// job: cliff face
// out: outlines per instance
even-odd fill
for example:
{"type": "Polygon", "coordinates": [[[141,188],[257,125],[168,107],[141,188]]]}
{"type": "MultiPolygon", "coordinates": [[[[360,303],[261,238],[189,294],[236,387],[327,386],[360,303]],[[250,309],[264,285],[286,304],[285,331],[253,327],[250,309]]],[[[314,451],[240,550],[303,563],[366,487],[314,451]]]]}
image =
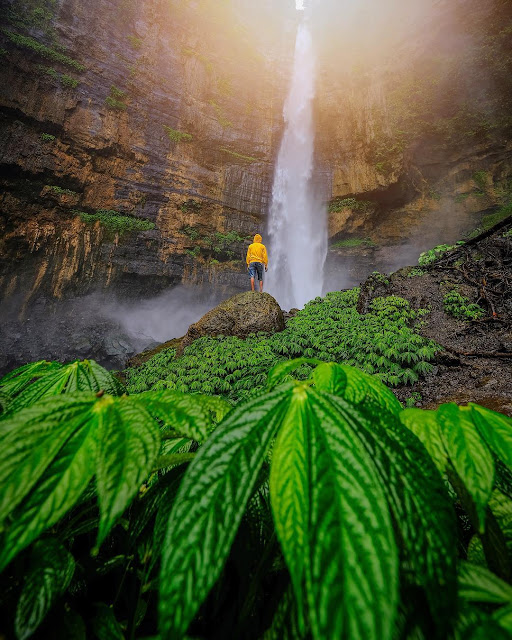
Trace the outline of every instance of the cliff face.
{"type": "Polygon", "coordinates": [[[272,161],[279,136],[287,59],[293,46],[293,32],[281,38],[271,51],[249,33],[238,15],[230,8],[216,14],[217,23],[202,4],[155,0],[148,2],[96,0],[86,4],[77,0],[30,0],[4,5],[4,14],[9,21],[2,35],[0,154],[2,169],[2,271],[0,289],[4,297],[23,290],[26,303],[39,292],[57,297],[113,286],[118,292],[129,286],[131,294],[154,292],[170,284],[214,280],[218,286],[238,284],[240,277],[216,264],[241,255],[244,237],[260,229],[271,189],[272,161]],[[155,225],[151,230],[118,234],[114,224],[93,222],[99,209],[148,220],[155,225]],[[220,250],[208,250],[217,233],[223,236],[234,230],[237,237],[220,238],[220,250]],[[200,257],[185,253],[202,242],[206,240],[200,257]],[[43,42],[46,50],[35,50],[43,42]]]}
{"type": "Polygon", "coordinates": [[[404,32],[393,23],[373,33],[369,15],[358,16],[365,24],[357,33],[367,36],[358,42],[340,25],[332,24],[331,29],[338,34],[338,41],[326,42],[321,52],[319,87],[317,94],[318,162],[326,196],[330,200],[329,233],[332,243],[327,265],[329,288],[342,281],[341,272],[346,272],[345,285],[359,282],[367,269],[389,270],[414,262],[420,252],[442,242],[454,242],[479,225],[483,216],[512,201],[512,7],[501,0],[484,3],[445,0],[426,10],[419,1],[404,32]]]}

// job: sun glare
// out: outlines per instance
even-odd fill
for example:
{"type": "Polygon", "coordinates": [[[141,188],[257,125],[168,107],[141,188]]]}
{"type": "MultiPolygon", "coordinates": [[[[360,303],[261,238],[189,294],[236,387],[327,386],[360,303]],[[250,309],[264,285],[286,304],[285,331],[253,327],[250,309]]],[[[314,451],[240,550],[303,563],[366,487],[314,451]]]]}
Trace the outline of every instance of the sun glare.
{"type": "Polygon", "coordinates": [[[304,0],[296,0],[296,9],[299,10],[304,10],[304,0]]]}

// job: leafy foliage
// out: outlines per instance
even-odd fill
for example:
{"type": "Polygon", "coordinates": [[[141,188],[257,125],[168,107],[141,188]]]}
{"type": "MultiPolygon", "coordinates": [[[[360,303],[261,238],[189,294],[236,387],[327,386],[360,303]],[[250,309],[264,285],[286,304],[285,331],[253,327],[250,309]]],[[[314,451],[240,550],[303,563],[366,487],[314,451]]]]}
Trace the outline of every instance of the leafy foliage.
{"type": "MultiPolygon", "coordinates": [[[[157,613],[161,639],[189,636],[208,638],[216,627],[223,637],[405,639],[414,625],[424,637],[448,637],[454,628],[509,630],[512,585],[486,568],[462,562],[456,576],[457,547],[464,558],[469,540],[464,533],[457,542],[456,512],[482,543],[486,558],[492,558],[500,542],[483,532],[497,523],[508,536],[507,513],[512,513],[512,419],[477,406],[442,405],[437,411],[403,410],[391,391],[376,378],[348,365],[320,364],[308,357],[292,361],[279,360],[268,376],[267,391],[233,408],[221,398],[165,390],[118,396],[89,391],[93,385],[120,384],[94,363],[74,363],[66,366],[43,361],[25,366],[1,379],[0,389],[10,400],[8,415],[0,419],[0,479],[5,490],[0,505],[0,584],[5,594],[0,609],[20,639],[61,627],[72,637],[71,628],[100,637],[141,637],[157,635],[157,613]],[[45,396],[32,404],[34,387],[50,379],[45,396]],[[302,372],[303,382],[290,377],[302,372]]],[[[405,313],[400,302],[381,299],[373,311],[385,319],[405,313]]]]}
{"type": "Polygon", "coordinates": [[[171,142],[192,141],[193,137],[191,134],[173,129],[171,127],[164,125],[164,129],[171,142]]]}
{"type": "MultiPolygon", "coordinates": [[[[187,348],[183,356],[175,360],[161,355],[135,370],[127,370],[129,391],[164,387],[183,391],[225,395],[229,400],[240,401],[263,390],[268,369],[287,358],[304,357],[326,361],[341,362],[359,367],[367,373],[374,374],[391,386],[413,383],[433,369],[430,363],[438,348],[435,343],[420,336],[416,329],[425,311],[413,311],[407,301],[394,296],[374,299],[367,314],[361,315],[356,310],[358,289],[347,292],[334,292],[310,302],[289,321],[284,331],[271,336],[255,335],[244,340],[234,337],[200,338],[187,348]],[[160,382],[152,382],[160,376],[160,382]]],[[[300,379],[308,379],[312,367],[302,363],[293,374],[300,379]]]]}
{"type": "Polygon", "coordinates": [[[92,224],[98,221],[109,231],[120,233],[129,232],[137,232],[150,230],[155,228],[155,223],[143,218],[138,218],[120,213],[114,210],[99,209],[94,214],[76,210],[71,211],[76,215],[79,215],[82,221],[89,224],[92,224]]]}
{"type": "Polygon", "coordinates": [[[442,256],[443,254],[456,248],[464,243],[462,240],[453,245],[443,244],[434,247],[434,248],[420,254],[418,261],[419,266],[424,267],[432,264],[442,256]]]}
{"type": "Polygon", "coordinates": [[[443,300],[443,305],[446,312],[456,318],[466,320],[477,320],[485,315],[485,310],[477,304],[473,303],[470,303],[469,299],[463,296],[454,288],[444,295],[443,300]]]}
{"type": "Polygon", "coordinates": [[[3,32],[12,43],[18,47],[28,49],[43,57],[72,68],[82,73],[85,69],[84,65],[57,50],[44,45],[33,38],[16,33],[13,32],[7,29],[2,29],[3,32]]]}
{"type": "Polygon", "coordinates": [[[354,211],[367,212],[373,210],[376,206],[374,202],[370,201],[357,200],[356,198],[336,198],[330,202],[328,208],[329,212],[338,212],[342,211],[346,209],[351,209],[354,211]]]}

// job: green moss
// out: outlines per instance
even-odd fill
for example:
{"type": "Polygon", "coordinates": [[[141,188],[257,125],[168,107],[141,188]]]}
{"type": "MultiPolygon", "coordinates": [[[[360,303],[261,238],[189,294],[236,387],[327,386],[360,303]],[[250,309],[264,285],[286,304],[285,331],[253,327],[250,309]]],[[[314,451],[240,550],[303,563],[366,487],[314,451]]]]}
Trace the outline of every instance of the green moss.
{"type": "Polygon", "coordinates": [[[111,231],[120,233],[129,232],[137,232],[155,229],[155,224],[147,219],[139,218],[122,214],[117,211],[101,209],[92,214],[77,210],[73,210],[74,215],[79,215],[82,221],[89,224],[95,223],[99,221],[101,225],[111,231]]]}
{"type": "Polygon", "coordinates": [[[3,32],[12,43],[18,47],[27,49],[32,51],[43,57],[70,67],[80,72],[85,71],[85,66],[68,56],[56,50],[40,43],[33,38],[14,33],[6,29],[2,29],[3,32]]]}
{"type": "Polygon", "coordinates": [[[459,194],[455,197],[455,201],[456,203],[460,203],[467,199],[471,194],[469,192],[467,193],[463,193],[459,194]]]}
{"type": "Polygon", "coordinates": [[[485,171],[478,171],[473,174],[472,178],[481,191],[485,191],[487,187],[488,183],[489,174],[485,171]]]}
{"type": "Polygon", "coordinates": [[[127,109],[127,105],[121,101],[115,99],[110,96],[108,96],[105,100],[105,104],[110,108],[114,110],[116,110],[123,111],[127,109]]]}
{"type": "Polygon", "coordinates": [[[469,239],[476,237],[482,233],[488,231],[503,220],[507,218],[512,215],[512,203],[502,207],[497,211],[495,213],[489,214],[483,217],[479,226],[470,233],[467,237],[469,239]]]}
{"type": "Polygon", "coordinates": [[[47,185],[45,186],[55,194],[60,195],[67,195],[74,196],[78,195],[77,192],[73,191],[69,189],[62,188],[56,185],[47,185]]]}
{"type": "Polygon", "coordinates": [[[345,248],[368,247],[373,247],[378,246],[369,238],[349,238],[337,242],[332,244],[332,248],[345,248]]]}
{"type": "Polygon", "coordinates": [[[328,208],[329,212],[339,212],[345,209],[350,209],[354,211],[367,212],[373,210],[376,206],[374,202],[370,201],[357,200],[356,198],[336,198],[329,203],[328,208]]]}
{"type": "Polygon", "coordinates": [[[56,138],[55,136],[47,133],[42,133],[41,136],[41,140],[44,142],[50,142],[55,140],[56,138]]]}
{"type": "Polygon", "coordinates": [[[209,104],[214,108],[218,123],[224,128],[229,128],[233,127],[233,123],[224,117],[223,111],[220,105],[214,101],[210,99],[209,104]]]}
{"type": "Polygon", "coordinates": [[[243,155],[223,147],[221,147],[220,150],[238,159],[240,159],[251,163],[256,162],[258,162],[258,159],[254,157],[250,156],[243,155]]]}
{"type": "Polygon", "coordinates": [[[164,125],[164,129],[167,134],[169,138],[172,142],[190,141],[194,138],[191,134],[173,129],[171,127],[164,125]]]}
{"type": "Polygon", "coordinates": [[[141,48],[142,44],[142,39],[139,38],[133,35],[129,35],[128,34],[127,39],[132,47],[137,50],[141,48]]]}

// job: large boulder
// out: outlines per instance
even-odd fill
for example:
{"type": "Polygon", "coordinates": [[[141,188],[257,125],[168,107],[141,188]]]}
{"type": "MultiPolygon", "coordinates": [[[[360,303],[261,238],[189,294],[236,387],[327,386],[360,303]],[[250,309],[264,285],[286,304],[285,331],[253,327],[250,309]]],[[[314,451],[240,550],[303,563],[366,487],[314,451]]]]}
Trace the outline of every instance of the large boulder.
{"type": "Polygon", "coordinates": [[[275,333],[284,330],[284,317],[281,309],[277,302],[270,294],[249,291],[244,293],[238,294],[223,302],[203,316],[198,322],[190,326],[181,343],[179,351],[180,353],[196,339],[205,336],[229,335],[244,338],[251,334],[259,332],[275,333]]]}

